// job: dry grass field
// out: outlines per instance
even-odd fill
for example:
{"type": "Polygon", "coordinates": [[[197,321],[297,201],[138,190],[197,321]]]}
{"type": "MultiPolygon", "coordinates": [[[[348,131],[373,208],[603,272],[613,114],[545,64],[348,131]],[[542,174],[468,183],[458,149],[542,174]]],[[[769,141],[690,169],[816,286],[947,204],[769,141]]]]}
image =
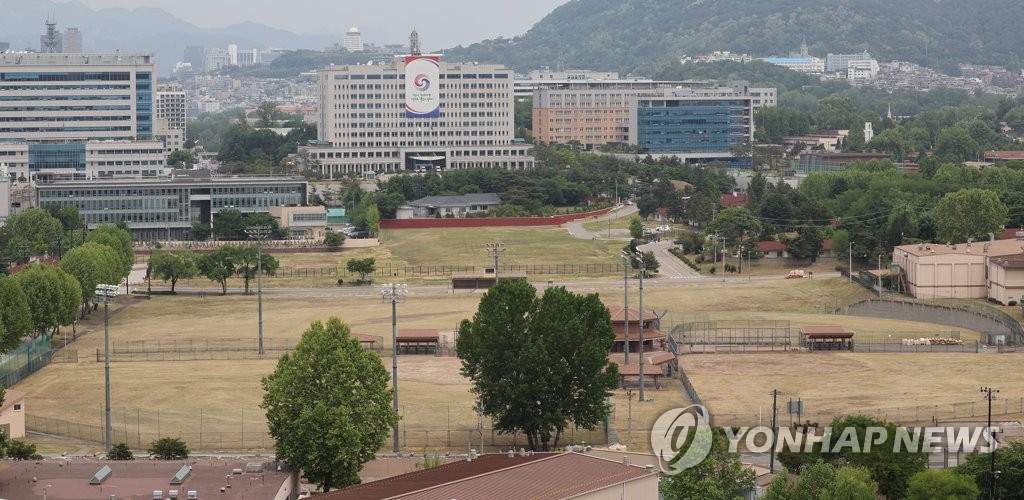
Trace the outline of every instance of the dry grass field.
{"type": "MultiPolygon", "coordinates": [[[[708,402],[716,413],[755,413],[772,386],[803,396],[809,407],[845,411],[870,406],[968,400],[976,395],[966,389],[982,384],[1004,384],[1004,394],[1015,394],[1016,384],[1024,386],[1024,376],[1012,381],[1014,355],[831,354],[779,353],[753,356],[732,354],[688,356],[683,359],[703,394],[714,395],[708,402]],[[952,374],[963,380],[950,391],[952,374]]],[[[270,449],[259,404],[262,395],[259,380],[274,368],[275,359],[251,360],[114,362],[111,367],[114,439],[143,447],[159,435],[180,435],[195,450],[270,449]]],[[[831,307],[863,299],[869,292],[839,279],[704,281],[646,282],[645,307],[667,313],[662,329],[692,319],[789,319],[794,333],[803,324],[841,324],[861,335],[942,334],[948,327],[822,314],[831,307]]],[[[254,339],[257,329],[255,295],[159,296],[149,300],[121,298],[112,311],[110,334],[113,341],[201,342],[207,339],[254,339]]],[[[400,356],[399,384],[405,443],[410,451],[447,448],[463,449],[477,422],[468,382],[458,374],[458,360],[452,357],[400,356]]],[[[100,428],[103,396],[103,365],[95,356],[102,348],[102,310],[79,326],[79,332],[95,329],[67,347],[79,351],[78,363],[53,363],[14,387],[29,394],[27,414],[48,419],[47,432],[81,437],[100,428]]],[[[264,295],[264,334],[266,342],[295,342],[310,322],[338,315],[354,332],[379,336],[390,349],[390,305],[381,302],[376,287],[367,287],[354,296],[334,289],[286,294],[276,290],[264,295]]],[[[480,293],[435,293],[413,288],[407,300],[398,306],[398,328],[432,328],[449,337],[461,319],[473,316],[480,293]]],[[[673,382],[660,389],[647,391],[648,402],[632,402],[632,449],[646,448],[646,430],[662,411],[689,403],[673,382]]],[[[628,440],[629,407],[624,390],[614,395],[611,425],[622,441],[628,440]]],[[[621,288],[613,282],[592,282],[575,286],[581,292],[598,292],[610,306],[622,304],[621,288]]],[[[594,435],[573,432],[567,439],[598,441],[594,435]]],[[[631,279],[631,307],[637,307],[637,283],[631,279]]]]}
{"type": "Polygon", "coordinates": [[[759,411],[767,423],[771,412],[771,390],[780,389],[781,422],[789,422],[784,406],[787,400],[803,399],[806,411],[805,418],[826,422],[836,415],[858,412],[902,422],[929,421],[936,415],[940,421],[985,416],[985,403],[978,391],[979,386],[994,386],[1000,389],[1000,401],[995,401],[994,412],[1017,414],[1024,396],[1024,377],[1019,370],[1024,354],[929,353],[925,354],[900,353],[790,352],[791,353],[696,355],[684,356],[684,367],[704,401],[716,416],[716,425],[751,425],[757,423],[759,411]]]}

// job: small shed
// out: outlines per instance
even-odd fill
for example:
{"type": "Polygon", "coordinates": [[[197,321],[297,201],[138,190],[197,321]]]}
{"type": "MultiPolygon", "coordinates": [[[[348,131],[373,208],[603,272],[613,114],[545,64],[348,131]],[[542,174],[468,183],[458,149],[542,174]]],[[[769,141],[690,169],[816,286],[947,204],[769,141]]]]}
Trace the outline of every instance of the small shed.
{"type": "Polygon", "coordinates": [[[396,342],[399,354],[427,354],[436,355],[438,351],[440,335],[440,331],[436,329],[405,329],[397,331],[396,342]]]}
{"type": "Polygon", "coordinates": [[[805,326],[800,329],[801,339],[801,346],[806,348],[810,351],[821,350],[853,350],[853,339],[854,333],[846,330],[845,328],[839,325],[822,325],[818,326],[805,326]]]}
{"type": "Polygon", "coordinates": [[[495,273],[493,268],[485,268],[479,272],[459,273],[453,273],[451,277],[452,289],[488,289],[495,284],[498,279],[503,280],[526,280],[526,275],[521,273],[503,273],[499,276],[495,273]]]}

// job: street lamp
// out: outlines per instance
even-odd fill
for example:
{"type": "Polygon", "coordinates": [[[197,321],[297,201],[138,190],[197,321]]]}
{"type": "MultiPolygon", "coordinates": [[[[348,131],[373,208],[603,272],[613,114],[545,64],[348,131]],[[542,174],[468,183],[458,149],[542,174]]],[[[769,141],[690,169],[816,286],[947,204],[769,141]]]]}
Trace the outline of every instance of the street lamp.
{"type": "Polygon", "coordinates": [[[995,437],[995,432],[992,431],[992,402],[995,397],[994,395],[1000,391],[991,387],[981,387],[980,392],[985,393],[985,397],[988,402],[988,428],[991,433],[992,440],[990,454],[990,468],[989,497],[990,500],[995,498],[995,483],[998,476],[998,472],[995,468],[996,451],[997,443],[995,437]]]}
{"type": "Polygon", "coordinates": [[[621,253],[624,263],[624,347],[624,364],[629,365],[629,312],[628,289],[628,272],[630,268],[631,257],[624,249],[621,253]]]}
{"type": "Polygon", "coordinates": [[[264,354],[263,335],[262,287],[262,257],[261,246],[266,237],[272,232],[272,228],[268,225],[256,225],[248,227],[244,231],[249,237],[257,239],[258,260],[257,258],[258,270],[258,354],[261,358],[264,354]]]}
{"type": "Polygon", "coordinates": [[[644,323],[643,293],[644,287],[643,288],[644,277],[646,273],[646,266],[641,253],[637,252],[634,256],[639,266],[639,347],[639,383],[640,385],[638,397],[638,401],[642,402],[646,401],[644,395],[644,370],[645,358],[644,323]]]}
{"type": "Polygon", "coordinates": [[[493,256],[494,260],[495,285],[498,281],[498,276],[499,256],[504,254],[505,248],[503,243],[489,243],[485,245],[487,253],[493,256]]]}
{"type": "MultiPolygon", "coordinates": [[[[392,308],[392,371],[393,393],[393,409],[397,416],[399,408],[398,395],[397,335],[396,306],[398,302],[404,302],[408,292],[407,284],[383,284],[381,290],[382,301],[386,302],[390,300],[392,308]]],[[[393,428],[393,452],[399,453],[399,442],[398,425],[397,421],[393,428]]]]}
{"type": "Polygon", "coordinates": [[[97,284],[94,294],[94,300],[104,303],[104,362],[105,384],[105,435],[104,439],[105,449],[109,451],[111,448],[111,437],[112,431],[111,427],[110,378],[109,335],[109,305],[118,294],[119,286],[108,284],[97,284]]]}

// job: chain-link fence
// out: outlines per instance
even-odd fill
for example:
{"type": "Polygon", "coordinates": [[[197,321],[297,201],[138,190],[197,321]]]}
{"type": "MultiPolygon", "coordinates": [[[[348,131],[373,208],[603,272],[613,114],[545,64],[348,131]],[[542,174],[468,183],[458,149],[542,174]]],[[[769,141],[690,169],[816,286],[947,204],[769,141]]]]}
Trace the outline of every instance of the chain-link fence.
{"type": "MultiPolygon", "coordinates": [[[[787,402],[779,400],[778,405],[778,421],[781,426],[792,423],[809,421],[827,426],[834,418],[852,415],[864,415],[901,424],[932,424],[960,420],[988,418],[988,402],[980,398],[976,401],[882,408],[867,408],[842,412],[815,410],[813,401],[802,400],[807,411],[800,414],[788,414],[787,409],[787,402]]],[[[745,413],[724,413],[714,412],[714,425],[732,427],[770,425],[772,408],[753,409],[745,413]]],[[[993,401],[992,415],[1016,415],[1024,413],[1024,398],[1001,398],[993,401]]]]}
{"type": "Polygon", "coordinates": [[[48,364],[51,360],[51,335],[42,335],[35,338],[27,340],[17,347],[0,356],[0,385],[6,388],[12,386],[48,364]]]}
{"type": "MultiPolygon", "coordinates": [[[[154,441],[165,436],[183,439],[191,450],[213,451],[224,450],[271,450],[275,444],[268,431],[264,411],[258,407],[227,412],[197,408],[190,411],[137,408],[113,408],[111,412],[112,441],[125,443],[133,449],[146,449],[154,441]]],[[[435,405],[412,405],[400,407],[399,442],[401,450],[406,452],[442,449],[463,450],[482,446],[506,448],[527,446],[523,434],[501,434],[493,428],[490,420],[479,415],[472,405],[460,402],[435,405]]],[[[63,419],[26,413],[26,428],[31,431],[100,443],[104,441],[103,408],[96,408],[95,418],[63,419]]],[[[603,425],[592,431],[570,427],[563,432],[560,444],[586,443],[599,444],[607,442],[607,430],[603,425]]],[[[389,433],[385,448],[390,448],[392,439],[389,433]]]]}

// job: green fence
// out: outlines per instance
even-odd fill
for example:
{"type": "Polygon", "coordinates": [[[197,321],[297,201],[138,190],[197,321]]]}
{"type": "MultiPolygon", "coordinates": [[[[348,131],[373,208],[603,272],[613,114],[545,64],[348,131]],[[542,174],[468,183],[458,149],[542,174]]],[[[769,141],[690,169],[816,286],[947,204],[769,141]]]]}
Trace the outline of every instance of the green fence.
{"type": "Polygon", "coordinates": [[[6,388],[12,386],[48,364],[51,359],[51,335],[43,335],[24,342],[19,346],[0,357],[0,385],[6,388]]]}

